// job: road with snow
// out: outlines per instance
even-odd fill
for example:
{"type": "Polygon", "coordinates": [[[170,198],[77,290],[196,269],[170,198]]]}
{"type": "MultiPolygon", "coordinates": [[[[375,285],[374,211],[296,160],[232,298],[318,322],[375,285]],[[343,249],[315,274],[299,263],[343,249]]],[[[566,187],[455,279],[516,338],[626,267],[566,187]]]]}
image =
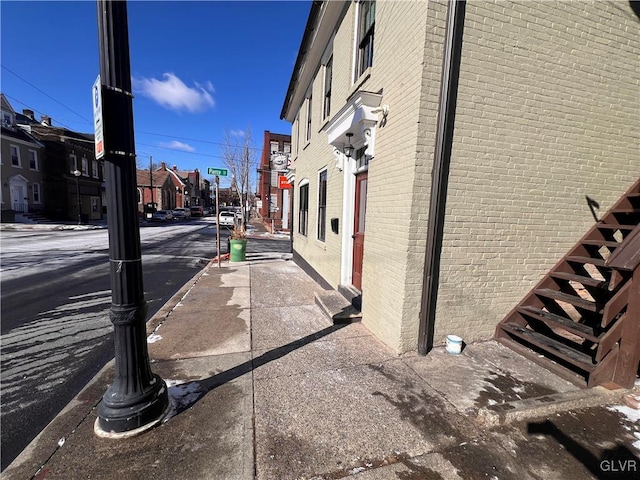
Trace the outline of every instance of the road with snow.
{"type": "MultiPolygon", "coordinates": [[[[108,233],[106,229],[43,231],[1,231],[0,273],[1,301],[1,370],[0,381],[1,403],[1,466],[3,470],[113,356],[112,327],[108,313],[111,301],[108,262],[108,233]]],[[[213,219],[206,219],[141,227],[141,234],[144,287],[150,318],[166,301],[215,256],[215,224],[213,219]]]]}

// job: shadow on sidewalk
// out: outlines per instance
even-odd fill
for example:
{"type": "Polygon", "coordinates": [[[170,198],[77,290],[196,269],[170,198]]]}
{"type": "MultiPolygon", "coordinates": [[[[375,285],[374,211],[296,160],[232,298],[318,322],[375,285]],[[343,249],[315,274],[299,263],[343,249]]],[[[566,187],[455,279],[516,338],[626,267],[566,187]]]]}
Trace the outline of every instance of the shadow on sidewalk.
{"type": "Polygon", "coordinates": [[[554,438],[561,445],[575,458],[585,466],[593,476],[599,480],[608,479],[637,479],[640,471],[640,460],[630,449],[618,443],[615,447],[604,450],[599,458],[586,448],[559,429],[553,422],[547,420],[539,423],[528,423],[527,430],[529,434],[538,435],[547,435],[554,438]]]}
{"type": "Polygon", "coordinates": [[[302,347],[341,329],[349,324],[335,324],[265,353],[228,370],[202,380],[189,382],[169,387],[169,395],[174,404],[171,412],[165,419],[163,423],[180,414],[194,405],[210,391],[222,385],[234,380],[251,371],[274,360],[278,359],[302,347]]]}

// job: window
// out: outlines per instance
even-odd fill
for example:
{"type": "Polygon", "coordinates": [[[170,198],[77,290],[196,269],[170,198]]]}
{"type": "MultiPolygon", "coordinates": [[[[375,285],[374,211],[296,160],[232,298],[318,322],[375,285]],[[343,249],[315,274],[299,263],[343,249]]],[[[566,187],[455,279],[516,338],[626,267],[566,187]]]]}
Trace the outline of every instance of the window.
{"type": "Polygon", "coordinates": [[[325,65],[324,76],[324,83],[323,106],[323,119],[327,118],[330,114],[331,102],[332,71],[332,62],[333,58],[331,56],[325,65]]]}
{"type": "Polygon", "coordinates": [[[92,163],[92,173],[94,178],[99,178],[98,162],[97,160],[93,160],[92,163]]]}
{"type": "Polygon", "coordinates": [[[373,65],[374,45],[375,9],[375,0],[367,0],[359,2],[358,35],[358,53],[356,78],[363,74],[365,70],[373,65]]]}
{"type": "Polygon", "coordinates": [[[270,144],[270,153],[278,152],[279,150],[279,145],[277,141],[271,141],[270,144]]]}
{"type": "Polygon", "coordinates": [[[83,176],[88,176],[88,159],[83,157],[81,161],[82,163],[82,172],[83,176]]]}
{"type": "Polygon", "coordinates": [[[32,184],[33,188],[33,202],[36,203],[41,203],[40,186],[37,182],[32,184]]]}
{"type": "Polygon", "coordinates": [[[312,115],[312,96],[310,95],[307,100],[307,119],[306,138],[307,142],[310,141],[311,137],[312,115]]]}
{"type": "Polygon", "coordinates": [[[3,116],[3,125],[6,127],[8,127],[12,125],[12,118],[10,114],[4,113],[3,116]]]}
{"type": "Polygon", "coordinates": [[[298,228],[298,232],[303,235],[307,237],[308,227],[308,221],[309,187],[309,183],[300,186],[299,195],[299,209],[298,228]]]}
{"type": "Polygon", "coordinates": [[[34,170],[38,170],[38,163],[37,152],[34,150],[30,150],[28,151],[29,155],[29,163],[30,169],[34,170]]]}
{"type": "Polygon", "coordinates": [[[291,144],[287,143],[285,143],[284,146],[284,153],[291,153],[291,144]]]}
{"type": "Polygon", "coordinates": [[[11,145],[10,148],[11,162],[12,166],[19,167],[21,167],[20,154],[19,149],[16,145],[11,145]]]}
{"type": "Polygon", "coordinates": [[[327,189],[327,170],[323,170],[319,175],[318,205],[318,240],[325,242],[326,224],[326,211],[327,189]]]}
{"type": "Polygon", "coordinates": [[[300,115],[298,114],[295,121],[296,125],[296,134],[295,132],[296,140],[296,155],[299,151],[300,139],[300,115]]]}
{"type": "Polygon", "coordinates": [[[71,154],[70,157],[70,164],[71,170],[70,170],[72,173],[77,170],[78,170],[77,157],[73,154],[71,154]]]}

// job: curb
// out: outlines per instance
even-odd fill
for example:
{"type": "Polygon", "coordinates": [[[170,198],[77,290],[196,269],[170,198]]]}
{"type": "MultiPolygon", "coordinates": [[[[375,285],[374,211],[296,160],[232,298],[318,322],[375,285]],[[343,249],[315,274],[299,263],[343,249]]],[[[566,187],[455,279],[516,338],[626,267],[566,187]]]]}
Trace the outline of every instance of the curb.
{"type": "Polygon", "coordinates": [[[547,416],[557,413],[575,409],[599,406],[622,401],[622,397],[630,391],[626,389],[611,390],[599,386],[589,389],[546,395],[528,399],[509,402],[480,409],[475,420],[479,426],[493,427],[507,425],[513,422],[539,417],[547,416]]]}

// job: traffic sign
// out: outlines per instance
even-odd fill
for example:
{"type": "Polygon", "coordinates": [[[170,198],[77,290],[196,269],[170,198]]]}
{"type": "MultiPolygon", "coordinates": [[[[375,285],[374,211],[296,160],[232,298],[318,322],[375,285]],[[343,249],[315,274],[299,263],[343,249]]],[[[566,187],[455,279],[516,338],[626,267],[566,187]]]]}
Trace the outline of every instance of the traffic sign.
{"type": "Polygon", "coordinates": [[[213,168],[209,167],[208,170],[208,174],[211,175],[227,176],[228,175],[228,171],[225,169],[213,168]]]}
{"type": "Polygon", "coordinates": [[[95,158],[100,159],[105,156],[104,145],[104,141],[102,111],[102,97],[100,76],[99,74],[92,87],[94,122],[95,144],[95,158]]]}

